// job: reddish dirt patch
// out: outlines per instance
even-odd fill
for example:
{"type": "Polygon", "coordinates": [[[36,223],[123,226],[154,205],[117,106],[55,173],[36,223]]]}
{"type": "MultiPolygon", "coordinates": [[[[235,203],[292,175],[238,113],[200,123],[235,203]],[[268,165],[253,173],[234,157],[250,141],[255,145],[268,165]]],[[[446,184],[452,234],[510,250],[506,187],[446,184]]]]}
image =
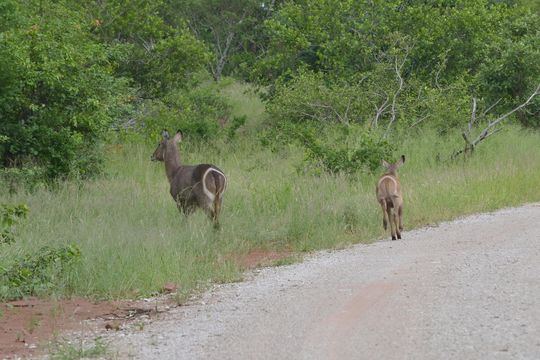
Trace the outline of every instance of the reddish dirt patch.
{"type": "Polygon", "coordinates": [[[271,250],[256,249],[243,256],[237,258],[237,263],[243,268],[251,269],[260,266],[264,266],[271,265],[275,261],[289,257],[292,255],[292,252],[287,250],[279,250],[281,251],[271,250]]]}
{"type": "MultiPolygon", "coordinates": [[[[108,330],[118,330],[118,320],[131,320],[142,314],[153,314],[160,312],[157,307],[156,302],[149,303],[141,301],[102,301],[96,302],[81,298],[55,300],[37,299],[34,298],[0,304],[0,359],[15,359],[34,356],[45,352],[48,342],[64,332],[75,331],[81,329],[85,320],[101,319],[105,320],[98,326],[108,330]]],[[[290,257],[293,253],[288,250],[272,250],[256,249],[243,256],[235,257],[235,261],[243,268],[250,269],[262,266],[267,266],[278,260],[290,257]]],[[[162,290],[165,294],[176,291],[176,285],[172,283],[166,283],[162,290]]],[[[174,303],[165,298],[158,301],[160,305],[167,308],[174,303]]]]}
{"type": "Polygon", "coordinates": [[[94,302],[85,299],[77,298],[66,300],[52,300],[30,299],[0,304],[0,359],[10,359],[36,355],[43,352],[44,345],[55,336],[65,331],[80,329],[82,321],[89,319],[115,317],[120,318],[129,316],[139,310],[134,302],[125,301],[121,302],[94,302]]]}

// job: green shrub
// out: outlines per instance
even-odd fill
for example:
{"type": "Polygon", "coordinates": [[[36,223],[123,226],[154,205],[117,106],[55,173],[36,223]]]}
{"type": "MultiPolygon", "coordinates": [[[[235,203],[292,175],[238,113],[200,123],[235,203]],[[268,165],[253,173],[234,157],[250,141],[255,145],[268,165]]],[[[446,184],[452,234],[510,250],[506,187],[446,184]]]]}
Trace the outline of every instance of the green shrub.
{"type": "Polygon", "coordinates": [[[211,86],[200,86],[191,90],[177,90],[169,94],[162,100],[150,100],[144,103],[137,115],[136,120],[137,126],[136,130],[143,134],[146,139],[154,139],[160,134],[162,129],[166,128],[172,131],[180,129],[188,136],[198,139],[208,139],[215,138],[220,132],[220,120],[230,118],[231,107],[219,93],[217,89],[211,86]]]}
{"type": "Polygon", "coordinates": [[[126,81],[113,76],[109,60],[109,49],[96,41],[87,30],[86,19],[79,13],[70,9],[62,2],[55,2],[40,7],[37,1],[18,2],[10,1],[11,6],[0,14],[0,22],[7,18],[12,26],[0,30],[0,132],[5,140],[0,143],[0,163],[5,167],[18,167],[37,166],[43,168],[46,178],[51,179],[73,175],[87,177],[99,170],[101,157],[99,145],[118,108],[128,101],[128,87],[126,81]]]}
{"type": "MultiPolygon", "coordinates": [[[[18,299],[24,296],[31,296],[43,294],[52,290],[59,286],[60,276],[65,274],[82,255],[77,245],[72,244],[54,249],[48,246],[43,247],[36,253],[19,256],[13,260],[9,266],[5,267],[4,264],[0,264],[0,301],[4,301],[18,299]]],[[[12,244],[15,240],[13,228],[21,219],[26,218],[29,211],[28,206],[24,204],[15,205],[7,204],[0,204],[0,244],[12,244]]]]}
{"type": "Polygon", "coordinates": [[[14,243],[15,239],[13,231],[13,227],[22,219],[26,217],[29,209],[25,204],[14,205],[6,204],[0,204],[0,244],[9,244],[14,243]]]}
{"type": "Polygon", "coordinates": [[[87,18],[92,19],[92,31],[101,41],[109,46],[114,52],[115,73],[119,76],[131,79],[144,98],[159,99],[175,89],[182,88],[186,89],[190,87],[192,78],[196,71],[204,69],[211,57],[208,45],[201,41],[197,40],[184,19],[180,18],[170,10],[168,2],[163,0],[140,1],[109,0],[105,2],[95,1],[80,2],[87,18]]]}
{"type": "Polygon", "coordinates": [[[227,137],[230,141],[231,140],[236,136],[236,131],[245,124],[247,120],[247,116],[243,115],[241,116],[234,116],[229,127],[227,129],[227,137]]]}
{"type": "Polygon", "coordinates": [[[353,122],[364,123],[373,112],[373,108],[365,98],[366,90],[358,84],[351,85],[346,83],[334,84],[327,81],[323,75],[307,71],[301,71],[298,75],[289,81],[277,83],[274,95],[267,104],[267,111],[270,119],[274,121],[308,122],[316,122],[344,124],[353,122]]]}
{"type": "Polygon", "coordinates": [[[316,123],[298,124],[287,122],[281,122],[266,129],[259,134],[259,140],[262,145],[276,151],[292,143],[301,146],[304,150],[304,158],[303,163],[304,169],[309,169],[313,172],[325,172],[334,174],[343,173],[351,175],[360,172],[370,173],[379,168],[382,158],[389,158],[395,149],[392,144],[379,133],[375,131],[370,131],[359,125],[328,125],[316,123]]]}
{"type": "Polygon", "coordinates": [[[0,267],[0,300],[4,301],[16,299],[26,296],[31,296],[40,295],[51,291],[58,286],[58,280],[60,275],[70,270],[74,263],[80,259],[81,255],[79,248],[75,245],[68,245],[54,249],[46,246],[41,248],[36,254],[29,255],[25,255],[15,260],[13,264],[8,268],[0,267]]]}
{"type": "Polygon", "coordinates": [[[305,149],[305,158],[304,162],[310,166],[316,166],[327,172],[335,174],[338,173],[353,174],[359,172],[366,172],[370,173],[379,168],[382,159],[390,157],[394,149],[390,143],[379,135],[374,133],[355,129],[344,128],[342,133],[334,139],[332,138],[316,136],[313,132],[307,131],[303,131],[301,135],[301,141],[305,149]]]}

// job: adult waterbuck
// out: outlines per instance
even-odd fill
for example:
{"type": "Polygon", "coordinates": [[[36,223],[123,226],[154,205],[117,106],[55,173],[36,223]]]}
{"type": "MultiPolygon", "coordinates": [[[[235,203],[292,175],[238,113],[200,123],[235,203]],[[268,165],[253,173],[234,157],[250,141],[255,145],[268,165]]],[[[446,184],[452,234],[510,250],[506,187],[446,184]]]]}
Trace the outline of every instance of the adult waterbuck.
{"type": "Polygon", "coordinates": [[[182,141],[183,135],[179,129],[172,139],[167,130],[163,130],[162,135],[162,139],[151,157],[151,161],[164,161],[166,173],[170,186],[170,193],[176,203],[179,210],[187,215],[197,208],[203,209],[208,215],[216,228],[220,226],[218,219],[220,212],[224,192],[227,186],[227,179],[224,173],[220,169],[213,165],[208,164],[190,165],[182,165],[179,156],[177,144],[182,141]]]}
{"type": "Polygon", "coordinates": [[[389,222],[390,226],[392,240],[401,239],[401,233],[403,230],[402,218],[403,212],[403,201],[400,183],[397,174],[397,170],[405,161],[405,157],[403,154],[398,162],[391,164],[384,160],[382,160],[382,164],[388,171],[380,177],[377,183],[376,192],[377,199],[382,209],[383,215],[383,224],[385,231],[387,228],[389,222]]]}

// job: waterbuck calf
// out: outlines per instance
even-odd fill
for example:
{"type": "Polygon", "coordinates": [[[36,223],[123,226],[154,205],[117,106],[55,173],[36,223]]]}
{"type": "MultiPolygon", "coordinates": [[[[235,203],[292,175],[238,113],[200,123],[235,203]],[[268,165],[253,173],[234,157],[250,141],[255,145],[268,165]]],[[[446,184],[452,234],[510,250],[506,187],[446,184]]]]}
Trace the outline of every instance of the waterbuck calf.
{"type": "Polygon", "coordinates": [[[162,133],[162,139],[151,157],[151,161],[163,161],[165,165],[166,174],[170,184],[170,193],[176,203],[179,210],[187,215],[197,208],[203,209],[208,215],[213,222],[215,227],[219,227],[219,223],[218,219],[221,207],[224,192],[227,186],[227,179],[224,173],[220,169],[213,165],[208,164],[190,165],[181,165],[177,144],[182,141],[183,134],[179,129],[174,137],[170,138],[168,131],[164,130],[162,133]]]}
{"type": "Polygon", "coordinates": [[[403,201],[400,184],[397,173],[397,169],[405,162],[405,157],[403,154],[400,160],[393,164],[391,164],[383,160],[382,164],[388,171],[380,177],[377,183],[376,192],[377,199],[383,211],[383,224],[385,231],[389,222],[390,222],[390,227],[392,240],[401,239],[401,233],[403,229],[402,219],[403,209],[403,201]]]}

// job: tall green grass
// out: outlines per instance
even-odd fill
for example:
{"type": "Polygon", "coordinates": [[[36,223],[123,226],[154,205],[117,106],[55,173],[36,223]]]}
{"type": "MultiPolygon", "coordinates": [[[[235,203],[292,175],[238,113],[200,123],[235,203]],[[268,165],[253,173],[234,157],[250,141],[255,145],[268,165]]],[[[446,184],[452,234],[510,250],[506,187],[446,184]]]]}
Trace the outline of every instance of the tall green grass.
{"type": "MultiPolygon", "coordinates": [[[[146,296],[158,291],[166,281],[178,283],[182,295],[213,282],[228,282],[240,279],[242,270],[236,259],[254,249],[283,250],[302,252],[338,247],[390,237],[382,229],[382,218],[374,193],[377,175],[361,175],[355,178],[328,175],[314,176],[296,171],[303,155],[300,150],[292,147],[277,154],[261,147],[251,137],[240,137],[233,142],[220,142],[210,145],[184,143],[179,146],[184,163],[211,162],[226,170],[230,184],[225,196],[220,231],[215,231],[203,213],[198,211],[187,219],[179,214],[169,194],[163,164],[149,161],[154,149],[148,145],[110,145],[105,177],[82,183],[68,182],[56,190],[42,189],[32,193],[0,194],[0,202],[27,203],[31,210],[28,218],[19,229],[18,240],[13,246],[1,248],[0,262],[5,264],[19,254],[35,251],[43,245],[62,245],[75,241],[82,251],[82,261],[75,271],[67,274],[56,291],[61,296],[78,295],[105,298],[126,298],[146,296]]],[[[404,154],[408,157],[400,173],[404,194],[404,242],[410,229],[467,214],[540,200],[540,135],[511,127],[485,142],[469,160],[448,163],[436,161],[436,154],[447,155],[462,144],[449,138],[442,139],[430,132],[402,140],[397,155],[404,154]]],[[[256,101],[252,96],[243,94],[250,101],[256,101]]]]}

